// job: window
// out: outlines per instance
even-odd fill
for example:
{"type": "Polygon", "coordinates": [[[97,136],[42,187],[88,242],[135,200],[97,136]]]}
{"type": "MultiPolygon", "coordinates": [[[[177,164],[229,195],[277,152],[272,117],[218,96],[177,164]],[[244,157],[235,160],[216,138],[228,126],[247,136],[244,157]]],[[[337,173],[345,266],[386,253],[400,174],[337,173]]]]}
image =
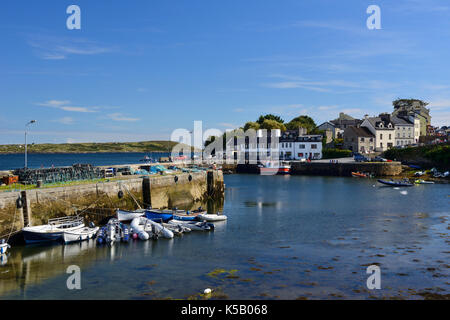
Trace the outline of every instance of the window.
{"type": "Polygon", "coordinates": [[[380,142],[380,147],[383,148],[383,144],[384,143],[380,142]]]}
{"type": "Polygon", "coordinates": [[[383,139],[383,135],[381,133],[380,136],[380,140],[383,139]]]}
{"type": "Polygon", "coordinates": [[[298,153],[298,157],[303,157],[303,153],[298,153]]]}
{"type": "Polygon", "coordinates": [[[365,140],[362,136],[360,140],[362,142],[364,142],[365,140]]]}
{"type": "Polygon", "coordinates": [[[301,149],[305,149],[305,145],[304,144],[300,144],[299,147],[301,149]]]}
{"type": "Polygon", "coordinates": [[[389,134],[389,140],[391,140],[391,134],[389,134]]]}
{"type": "Polygon", "coordinates": [[[312,144],[311,147],[311,149],[317,149],[317,144],[312,144]]]}

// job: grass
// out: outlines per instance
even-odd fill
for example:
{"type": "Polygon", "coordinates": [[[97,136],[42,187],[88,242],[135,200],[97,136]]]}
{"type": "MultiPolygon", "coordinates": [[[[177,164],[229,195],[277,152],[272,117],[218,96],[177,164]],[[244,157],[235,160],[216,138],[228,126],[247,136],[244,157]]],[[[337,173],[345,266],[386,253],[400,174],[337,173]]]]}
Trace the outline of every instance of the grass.
{"type": "MultiPolygon", "coordinates": [[[[140,152],[144,153],[149,152],[170,152],[174,146],[178,144],[177,142],[169,141],[144,141],[140,142],[118,142],[96,143],[81,143],[43,144],[31,144],[27,146],[27,153],[94,153],[117,152],[140,152]]],[[[10,145],[0,145],[0,154],[17,153],[24,153],[24,146],[20,144],[12,144],[10,145]]]]}

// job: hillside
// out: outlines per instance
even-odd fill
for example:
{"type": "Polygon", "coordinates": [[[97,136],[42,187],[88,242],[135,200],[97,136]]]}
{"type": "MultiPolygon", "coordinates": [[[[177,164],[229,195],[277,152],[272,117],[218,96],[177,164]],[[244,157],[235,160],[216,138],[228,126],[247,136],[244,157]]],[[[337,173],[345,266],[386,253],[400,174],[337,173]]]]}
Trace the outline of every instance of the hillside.
{"type": "Polygon", "coordinates": [[[421,165],[425,167],[432,167],[434,166],[442,168],[450,168],[450,143],[444,143],[446,144],[430,145],[418,147],[410,147],[402,149],[397,149],[393,148],[385,151],[384,156],[388,159],[401,161],[410,164],[416,164],[421,165]]]}
{"type": "MultiPolygon", "coordinates": [[[[28,145],[27,150],[28,153],[93,153],[116,152],[140,152],[144,153],[153,152],[167,152],[173,148],[178,143],[170,141],[145,141],[141,142],[127,142],[89,143],[74,143],[52,144],[38,144],[28,145]]],[[[24,149],[23,145],[0,145],[0,154],[15,153],[23,153],[24,149]]]]}

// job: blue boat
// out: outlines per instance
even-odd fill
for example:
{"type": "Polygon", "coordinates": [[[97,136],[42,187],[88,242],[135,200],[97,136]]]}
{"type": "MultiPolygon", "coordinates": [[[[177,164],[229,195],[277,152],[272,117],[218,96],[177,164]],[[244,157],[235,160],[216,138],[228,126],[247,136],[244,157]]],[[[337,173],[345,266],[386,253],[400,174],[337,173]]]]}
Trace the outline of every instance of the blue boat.
{"type": "Polygon", "coordinates": [[[175,211],[170,210],[150,209],[149,209],[145,211],[145,217],[153,221],[158,222],[162,222],[160,221],[166,222],[173,219],[173,212],[175,211]]]}
{"type": "Polygon", "coordinates": [[[389,186],[396,187],[410,187],[414,185],[410,183],[405,181],[391,181],[383,180],[379,179],[378,182],[389,186]]]}

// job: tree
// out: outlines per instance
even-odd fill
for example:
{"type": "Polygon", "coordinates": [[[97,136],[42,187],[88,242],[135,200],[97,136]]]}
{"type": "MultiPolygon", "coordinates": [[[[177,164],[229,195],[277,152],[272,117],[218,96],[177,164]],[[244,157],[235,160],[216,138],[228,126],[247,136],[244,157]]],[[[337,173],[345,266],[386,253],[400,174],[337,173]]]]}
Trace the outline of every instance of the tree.
{"type": "Polygon", "coordinates": [[[261,115],[256,122],[260,125],[262,125],[265,119],[266,120],[273,120],[282,124],[284,123],[284,120],[280,117],[272,114],[268,114],[263,116],[261,115]]]}
{"type": "Polygon", "coordinates": [[[286,128],[284,124],[274,120],[265,119],[259,128],[264,129],[270,130],[275,129],[279,129],[282,131],[286,131],[286,128]]]}
{"type": "Polygon", "coordinates": [[[260,124],[256,122],[247,122],[244,126],[244,131],[248,131],[246,130],[251,129],[257,130],[260,129],[260,124]]]}
{"type": "Polygon", "coordinates": [[[296,130],[302,127],[302,128],[306,128],[308,134],[313,133],[315,133],[316,127],[317,127],[315,122],[314,121],[311,117],[304,115],[299,116],[293,119],[286,125],[287,129],[292,130],[296,130]]]}

